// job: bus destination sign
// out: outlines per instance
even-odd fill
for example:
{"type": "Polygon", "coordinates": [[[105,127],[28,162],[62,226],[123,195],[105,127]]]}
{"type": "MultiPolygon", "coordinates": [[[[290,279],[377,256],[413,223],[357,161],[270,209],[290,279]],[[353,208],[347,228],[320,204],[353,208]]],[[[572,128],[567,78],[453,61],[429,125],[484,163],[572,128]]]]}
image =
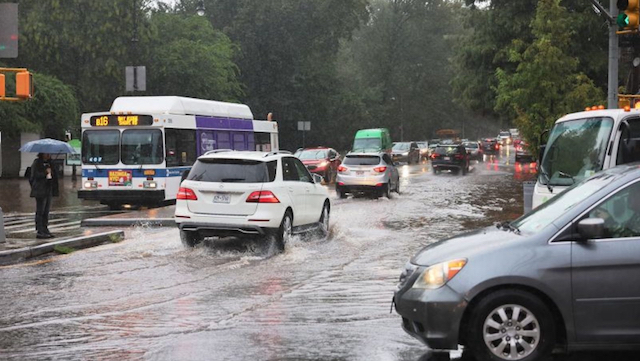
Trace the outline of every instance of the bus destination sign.
{"type": "Polygon", "coordinates": [[[110,126],[149,126],[153,124],[153,120],[152,116],[148,115],[103,115],[99,116],[91,116],[90,121],[91,126],[103,127],[110,126]]]}

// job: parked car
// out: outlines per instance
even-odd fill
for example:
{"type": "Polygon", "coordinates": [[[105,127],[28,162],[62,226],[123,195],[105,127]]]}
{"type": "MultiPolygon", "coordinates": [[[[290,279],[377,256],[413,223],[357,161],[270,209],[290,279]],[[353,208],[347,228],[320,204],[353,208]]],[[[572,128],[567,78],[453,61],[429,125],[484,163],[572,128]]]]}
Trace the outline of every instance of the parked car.
{"type": "Polygon", "coordinates": [[[476,160],[482,163],[484,154],[482,148],[481,144],[479,142],[475,141],[471,142],[472,141],[464,143],[464,146],[466,150],[469,155],[470,160],[476,160]]]}
{"type": "Polygon", "coordinates": [[[401,316],[404,330],[433,349],[456,349],[462,344],[479,360],[520,360],[535,361],[550,360],[549,355],[556,345],[564,349],[596,349],[640,348],[640,256],[640,162],[606,170],[578,183],[516,220],[477,230],[430,244],[417,253],[406,265],[394,296],[395,309],[401,316]]]}
{"type": "Polygon", "coordinates": [[[311,173],[315,173],[321,175],[326,183],[330,183],[334,181],[338,168],[341,163],[340,155],[334,148],[318,147],[314,148],[299,149],[294,155],[299,158],[311,173]]]}
{"type": "Polygon", "coordinates": [[[516,162],[520,162],[524,160],[527,161],[533,161],[534,159],[533,155],[529,152],[527,143],[521,140],[515,146],[515,152],[516,150],[515,159],[516,162]]]}
{"type": "Polygon", "coordinates": [[[456,173],[461,172],[464,176],[469,170],[469,156],[464,146],[460,144],[455,144],[453,145],[439,145],[434,151],[431,156],[431,165],[435,174],[443,170],[450,170],[456,173]]]}
{"type": "Polygon", "coordinates": [[[175,221],[180,230],[181,241],[187,246],[194,246],[202,241],[204,237],[245,236],[256,236],[273,235],[279,248],[284,248],[292,234],[310,230],[317,230],[324,235],[328,233],[330,202],[326,188],[320,185],[320,176],[316,175],[312,176],[299,159],[287,152],[219,151],[210,151],[198,158],[179,188],[175,211],[175,221]]]}
{"type": "Polygon", "coordinates": [[[409,164],[416,163],[420,163],[420,149],[416,142],[394,142],[392,148],[392,160],[395,162],[405,162],[409,164]]]}
{"type": "Polygon", "coordinates": [[[498,141],[494,138],[486,138],[482,139],[482,145],[483,153],[488,155],[493,154],[499,154],[500,147],[498,141]]]}
{"type": "Polygon", "coordinates": [[[399,183],[399,174],[389,154],[385,153],[351,153],[347,154],[338,170],[336,182],[336,192],[340,198],[346,198],[348,193],[365,193],[374,194],[391,198],[391,191],[400,192],[399,183]]]}

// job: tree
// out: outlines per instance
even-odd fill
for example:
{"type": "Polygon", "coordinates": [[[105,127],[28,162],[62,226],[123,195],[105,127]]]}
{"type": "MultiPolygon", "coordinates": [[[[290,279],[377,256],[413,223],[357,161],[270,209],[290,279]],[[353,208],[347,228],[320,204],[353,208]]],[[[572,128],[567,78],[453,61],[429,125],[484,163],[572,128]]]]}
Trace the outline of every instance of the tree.
{"type": "Polygon", "coordinates": [[[569,54],[571,37],[566,24],[563,20],[566,16],[568,10],[561,6],[559,0],[540,0],[535,17],[531,25],[534,40],[530,45],[516,39],[509,48],[509,60],[518,66],[513,74],[504,69],[497,69],[498,85],[495,90],[497,94],[496,110],[512,116],[523,137],[536,150],[538,146],[538,137],[544,129],[550,128],[556,119],[562,115],[582,109],[587,105],[601,103],[604,98],[603,92],[585,74],[578,70],[578,60],[569,54]]]}

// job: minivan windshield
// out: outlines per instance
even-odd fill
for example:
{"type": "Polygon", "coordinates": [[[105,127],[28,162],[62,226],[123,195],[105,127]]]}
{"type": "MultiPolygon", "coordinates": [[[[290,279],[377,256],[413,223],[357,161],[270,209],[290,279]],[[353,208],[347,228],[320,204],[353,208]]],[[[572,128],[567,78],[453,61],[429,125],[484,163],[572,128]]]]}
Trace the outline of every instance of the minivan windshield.
{"type": "Polygon", "coordinates": [[[563,214],[575,207],[579,203],[605,187],[617,178],[613,175],[609,174],[602,174],[587,179],[567,189],[536,208],[531,212],[513,221],[511,225],[523,233],[535,233],[543,229],[558,219],[563,214]]]}
{"type": "Polygon", "coordinates": [[[557,123],[551,131],[542,160],[538,177],[541,184],[555,186],[568,186],[587,178],[597,172],[602,170],[607,146],[613,126],[613,119],[608,117],[596,117],[573,120],[557,123]]]}

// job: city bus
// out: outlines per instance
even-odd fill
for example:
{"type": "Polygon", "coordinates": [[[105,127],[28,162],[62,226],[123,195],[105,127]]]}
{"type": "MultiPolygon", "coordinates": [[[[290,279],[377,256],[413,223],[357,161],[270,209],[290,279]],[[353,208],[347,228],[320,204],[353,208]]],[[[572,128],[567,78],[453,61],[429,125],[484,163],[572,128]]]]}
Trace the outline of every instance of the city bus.
{"type": "Polygon", "coordinates": [[[175,201],[183,173],[189,170],[198,156],[215,149],[278,151],[278,124],[273,121],[254,120],[248,105],[173,96],[146,96],[141,97],[120,97],[114,100],[109,112],[87,113],[81,115],[82,141],[81,150],[82,172],[82,188],[77,192],[80,199],[97,200],[113,209],[131,206],[157,206],[175,201]]]}
{"type": "Polygon", "coordinates": [[[627,108],[621,109],[605,109],[585,111],[566,115],[557,120],[550,132],[539,163],[538,178],[533,192],[532,207],[535,208],[568,187],[604,169],[631,162],[640,161],[640,110],[627,108]]]}

